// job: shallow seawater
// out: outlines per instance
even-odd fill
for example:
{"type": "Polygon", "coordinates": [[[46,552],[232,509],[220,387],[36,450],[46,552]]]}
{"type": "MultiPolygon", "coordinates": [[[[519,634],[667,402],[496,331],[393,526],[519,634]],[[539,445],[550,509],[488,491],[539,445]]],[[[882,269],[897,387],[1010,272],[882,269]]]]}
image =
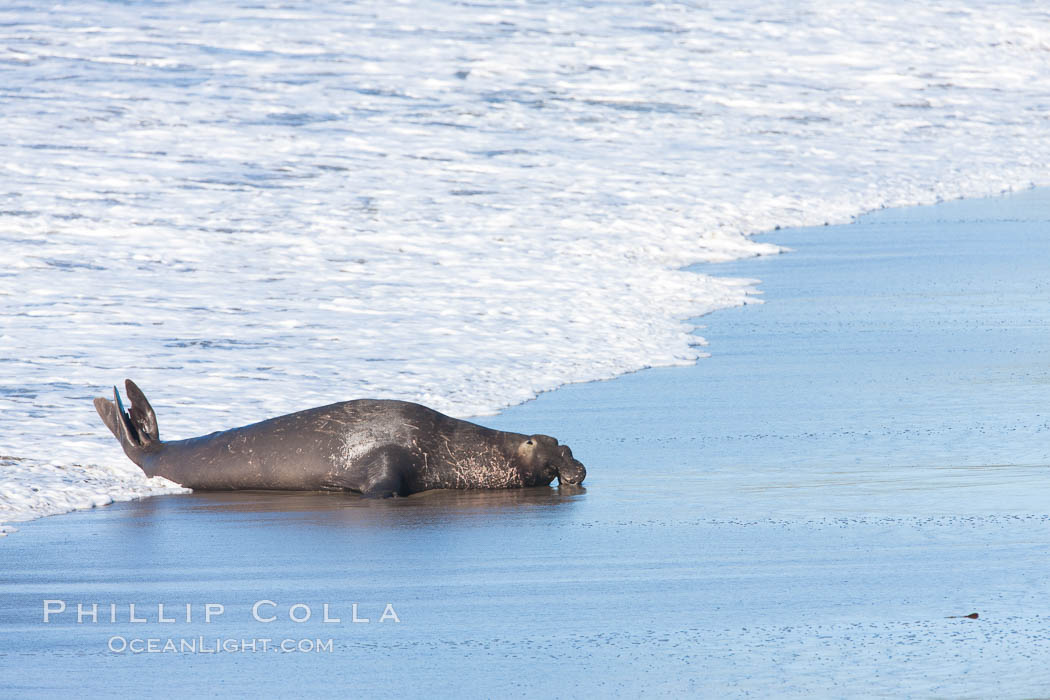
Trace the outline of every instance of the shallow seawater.
{"type": "Polygon", "coordinates": [[[178,439],[335,401],[372,395],[417,400],[459,416],[489,414],[567,383],[606,378],[650,366],[689,365],[704,352],[688,318],[757,300],[750,277],[717,267],[690,274],[682,266],[777,252],[777,246],[747,237],[773,227],[842,222],[865,210],[1045,184],[1050,142],[1045,114],[1050,18],[1038,6],[1012,1],[979,8],[958,1],[927,7],[884,1],[800,7],[794,2],[678,4],[616,3],[113,3],[91,1],[0,7],[0,92],[5,136],[0,145],[0,519],[18,520],[166,490],[140,477],[93,414],[91,400],[128,376],[139,382],[158,409],[162,434],[178,439]]]}
{"type": "Polygon", "coordinates": [[[668,513],[741,518],[784,517],[1027,515],[1046,512],[1043,488],[1050,463],[1050,413],[1046,410],[1050,371],[1050,308],[1044,262],[1050,255],[1048,192],[1044,189],[1011,196],[872,213],[845,227],[819,227],[778,231],[768,236],[793,251],[788,255],[718,265],[729,274],[760,277],[767,304],[720,312],[704,320],[717,339],[711,356],[686,369],[653,369],[605,382],[564,387],[488,420],[494,427],[557,434],[589,468],[588,487],[621,489],[624,513],[658,498],[668,513]]]}

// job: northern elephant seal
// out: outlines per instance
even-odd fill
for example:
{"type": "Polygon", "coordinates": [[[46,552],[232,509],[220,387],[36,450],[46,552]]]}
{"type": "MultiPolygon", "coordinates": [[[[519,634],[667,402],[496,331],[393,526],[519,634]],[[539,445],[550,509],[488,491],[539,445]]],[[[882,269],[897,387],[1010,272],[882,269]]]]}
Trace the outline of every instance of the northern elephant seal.
{"type": "Polygon", "coordinates": [[[573,457],[569,448],[548,435],[526,435],[495,430],[450,417],[421,405],[404,401],[361,399],[305,410],[245,426],[185,440],[161,442],[155,413],[141,390],[130,379],[125,382],[131,410],[125,410],[116,387],[113,401],[98,397],[93,404],[107,426],[119,440],[127,456],[149,476],[162,476],[188,488],[206,490],[263,489],[286,490],[346,490],[379,497],[406,495],[432,489],[513,488],[549,485],[556,477],[560,484],[580,484],[587,474],[583,465],[573,457]]]}

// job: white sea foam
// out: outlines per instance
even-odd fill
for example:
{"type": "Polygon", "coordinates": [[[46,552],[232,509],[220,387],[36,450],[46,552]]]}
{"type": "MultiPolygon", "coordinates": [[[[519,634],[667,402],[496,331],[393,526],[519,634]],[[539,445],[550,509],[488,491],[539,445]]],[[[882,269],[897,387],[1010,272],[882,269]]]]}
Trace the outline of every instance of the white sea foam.
{"type": "Polygon", "coordinates": [[[462,416],[488,413],[566,383],[609,377],[647,366],[691,363],[701,354],[687,318],[753,300],[751,282],[681,272],[687,263],[776,252],[746,235],[774,227],[845,221],[867,209],[994,193],[1046,182],[1050,150],[1050,14],[1030,3],[916,5],[902,2],[818,3],[717,1],[705,4],[587,3],[455,5],[435,2],[354,4],[317,1],[266,6],[188,2],[142,5],[86,2],[0,7],[0,183],[0,454],[0,521],[13,521],[171,489],[138,474],[95,415],[90,399],[127,375],[138,380],[158,411],[163,436],[185,437],[319,404],[362,396],[405,398],[462,416]]]}

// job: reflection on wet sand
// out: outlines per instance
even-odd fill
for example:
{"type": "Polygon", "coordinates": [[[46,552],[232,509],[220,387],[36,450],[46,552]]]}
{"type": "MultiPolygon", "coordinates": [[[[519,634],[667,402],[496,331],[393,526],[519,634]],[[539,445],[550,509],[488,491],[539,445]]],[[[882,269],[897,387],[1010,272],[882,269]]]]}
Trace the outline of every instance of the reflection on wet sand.
{"type": "Polygon", "coordinates": [[[585,495],[586,487],[565,485],[556,487],[480,490],[434,490],[399,498],[373,499],[351,493],[333,492],[267,491],[196,492],[189,494],[156,497],[127,504],[137,517],[152,518],[174,510],[191,517],[194,511],[211,517],[226,515],[232,518],[257,515],[269,521],[298,520],[322,525],[396,527],[474,520],[536,517],[542,509],[542,517],[549,519],[558,511],[567,511],[585,495]]]}

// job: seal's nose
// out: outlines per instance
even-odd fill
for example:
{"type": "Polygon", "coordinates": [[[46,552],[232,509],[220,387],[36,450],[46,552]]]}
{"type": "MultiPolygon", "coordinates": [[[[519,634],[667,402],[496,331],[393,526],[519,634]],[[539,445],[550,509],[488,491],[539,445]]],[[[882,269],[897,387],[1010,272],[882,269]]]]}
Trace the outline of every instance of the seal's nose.
{"type": "Polygon", "coordinates": [[[586,469],[580,462],[574,459],[570,459],[568,465],[559,470],[559,484],[576,485],[582,483],[586,477],[586,469]]]}

